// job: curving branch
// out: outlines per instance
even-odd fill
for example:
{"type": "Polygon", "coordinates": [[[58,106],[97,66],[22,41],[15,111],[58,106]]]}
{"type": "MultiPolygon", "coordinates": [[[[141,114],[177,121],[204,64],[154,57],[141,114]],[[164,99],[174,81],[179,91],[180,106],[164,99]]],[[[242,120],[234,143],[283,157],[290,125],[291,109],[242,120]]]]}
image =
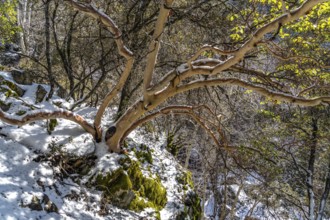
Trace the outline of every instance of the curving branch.
{"type": "Polygon", "coordinates": [[[209,135],[213,140],[216,145],[222,148],[226,148],[227,146],[225,136],[219,127],[198,115],[194,112],[194,110],[204,108],[208,111],[212,111],[208,107],[204,105],[195,106],[177,105],[173,105],[175,106],[171,106],[165,107],[140,119],[133,123],[130,127],[124,134],[122,139],[126,138],[128,134],[138,127],[147,122],[159,116],[164,115],[170,114],[187,115],[189,116],[197,122],[209,135]],[[220,136],[223,141],[224,142],[220,142],[217,137],[216,134],[211,127],[209,127],[206,123],[202,121],[204,120],[210,123],[215,129],[220,136]]]}
{"type": "MultiPolygon", "coordinates": [[[[320,3],[326,2],[329,0],[306,0],[300,7],[287,13],[268,23],[263,26],[256,31],[248,41],[247,41],[237,50],[225,61],[221,63],[216,66],[210,71],[210,75],[216,74],[225,70],[236,64],[242,60],[247,52],[256,47],[261,41],[264,36],[265,35],[270,32],[275,31],[280,24],[282,26],[288,23],[298,19],[307,13],[315,6],[320,3]]],[[[181,77],[182,80],[194,75],[195,72],[191,71],[186,71],[188,72],[183,73],[181,77]]]]}
{"type": "Polygon", "coordinates": [[[245,55],[259,44],[264,43],[262,40],[265,35],[273,31],[277,30],[279,25],[284,25],[288,23],[298,19],[311,10],[315,6],[320,3],[326,2],[328,0],[306,0],[300,7],[287,13],[268,23],[263,26],[256,31],[249,40],[244,43],[240,48],[232,51],[223,51],[217,48],[213,48],[209,46],[202,47],[192,58],[188,60],[188,64],[185,66],[181,66],[176,69],[169,72],[160,80],[158,84],[148,90],[151,92],[157,92],[165,90],[171,83],[173,88],[180,84],[179,83],[188,78],[197,75],[215,75],[229,69],[243,60],[245,55]],[[202,63],[205,59],[193,61],[194,59],[198,57],[201,52],[206,50],[211,50],[219,54],[228,55],[228,58],[224,61],[218,60],[218,63],[213,61],[212,65],[208,65],[208,61],[202,66],[194,64],[198,63],[202,63]]]}
{"type": "Polygon", "coordinates": [[[133,53],[125,46],[123,41],[122,38],[122,34],[120,30],[116,24],[110,17],[100,10],[96,8],[91,4],[84,4],[79,2],[75,0],[64,0],[67,2],[76,9],[86,14],[87,15],[92,17],[99,21],[114,35],[114,39],[116,43],[118,50],[119,54],[127,59],[129,59],[133,57],[133,53]]]}
{"type": "Polygon", "coordinates": [[[78,124],[87,132],[94,136],[95,136],[95,130],[93,126],[86,121],[83,117],[72,112],[63,110],[47,111],[33,111],[24,116],[19,117],[10,115],[0,110],[0,119],[4,122],[9,124],[14,125],[22,126],[32,122],[41,120],[50,119],[56,119],[60,118],[64,119],[69,120],[78,124]]]}
{"type": "Polygon", "coordinates": [[[80,3],[75,0],[68,0],[66,1],[76,9],[96,19],[106,26],[107,29],[114,35],[114,39],[116,43],[119,54],[126,59],[126,63],[123,71],[117,83],[106,96],[99,108],[95,117],[94,126],[96,131],[96,135],[95,137],[97,141],[101,141],[102,131],[100,126],[102,117],[106,109],[115,96],[120,92],[124,85],[131,71],[134,62],[133,53],[125,46],[122,38],[122,34],[120,30],[113,20],[107,15],[101,11],[97,9],[91,4],[84,4],[80,3]]]}
{"type": "Polygon", "coordinates": [[[220,79],[202,80],[197,80],[187,84],[181,86],[176,89],[175,94],[186,92],[186,91],[207,86],[226,85],[234,85],[242,87],[248,89],[252,90],[260,94],[270,98],[274,100],[287,102],[301,105],[306,106],[315,106],[324,103],[330,104],[330,96],[318,97],[309,99],[295,96],[283,93],[275,92],[276,91],[271,91],[261,86],[255,85],[245,81],[235,78],[224,78],[220,79]]]}

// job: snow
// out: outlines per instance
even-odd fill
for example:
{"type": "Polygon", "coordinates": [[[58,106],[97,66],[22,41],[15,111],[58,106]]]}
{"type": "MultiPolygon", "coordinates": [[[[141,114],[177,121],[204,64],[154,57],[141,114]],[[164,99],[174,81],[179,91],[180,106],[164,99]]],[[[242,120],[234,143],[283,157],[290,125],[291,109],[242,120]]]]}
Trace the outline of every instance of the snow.
{"type": "MultiPolygon", "coordinates": [[[[50,135],[47,131],[46,120],[34,122],[20,127],[6,124],[0,120],[0,219],[15,219],[20,220],[31,219],[101,219],[153,219],[152,214],[154,210],[150,208],[138,213],[118,208],[111,205],[106,205],[109,211],[108,215],[100,215],[102,192],[84,186],[94,172],[106,172],[116,170],[120,167],[118,162],[123,155],[109,153],[105,143],[95,143],[92,136],[84,131],[80,126],[68,120],[57,119],[58,125],[50,135]],[[96,164],[87,176],[82,177],[79,183],[73,181],[74,175],[64,178],[60,178],[56,176],[59,172],[59,167],[53,167],[50,161],[39,161],[40,155],[45,155],[55,149],[60,148],[61,152],[71,155],[82,156],[94,153],[97,157],[96,164]],[[35,211],[29,207],[35,199],[39,200],[43,210],[46,206],[45,197],[58,207],[58,212],[35,211]]],[[[136,155],[131,149],[143,143],[152,149],[153,164],[141,164],[143,174],[155,177],[160,176],[162,184],[166,188],[168,202],[164,209],[160,211],[161,219],[173,219],[174,215],[185,209],[182,200],[185,192],[176,180],[177,175],[181,174],[183,169],[168,152],[164,149],[163,145],[166,141],[165,135],[159,136],[157,142],[151,133],[151,135],[138,130],[130,133],[130,148],[129,155],[131,159],[136,160],[136,155]]],[[[46,112],[62,109],[50,103],[60,103],[63,109],[73,104],[56,96],[48,102],[34,103],[38,84],[19,85],[25,92],[23,97],[19,98],[0,96],[1,100],[12,104],[7,112],[13,118],[21,118],[21,116],[14,115],[21,110],[31,112],[30,107],[34,108],[33,112],[46,112]]],[[[75,111],[91,123],[96,114],[96,108],[82,107],[75,111]]],[[[111,120],[116,109],[106,111],[102,125],[107,126],[111,125],[111,120]]],[[[0,71],[0,75],[8,80],[12,80],[10,74],[0,71]]],[[[42,85],[48,92],[50,86],[42,85]]]]}

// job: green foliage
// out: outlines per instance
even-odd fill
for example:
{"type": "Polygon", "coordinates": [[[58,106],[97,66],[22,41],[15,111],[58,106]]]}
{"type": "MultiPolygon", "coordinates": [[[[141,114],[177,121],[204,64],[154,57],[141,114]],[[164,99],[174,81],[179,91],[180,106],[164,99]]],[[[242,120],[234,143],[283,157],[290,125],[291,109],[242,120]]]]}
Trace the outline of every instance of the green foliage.
{"type": "Polygon", "coordinates": [[[0,23],[1,43],[3,44],[7,42],[11,42],[16,33],[20,30],[19,29],[17,25],[17,13],[16,9],[17,1],[15,0],[3,0],[0,5],[0,23]]]}

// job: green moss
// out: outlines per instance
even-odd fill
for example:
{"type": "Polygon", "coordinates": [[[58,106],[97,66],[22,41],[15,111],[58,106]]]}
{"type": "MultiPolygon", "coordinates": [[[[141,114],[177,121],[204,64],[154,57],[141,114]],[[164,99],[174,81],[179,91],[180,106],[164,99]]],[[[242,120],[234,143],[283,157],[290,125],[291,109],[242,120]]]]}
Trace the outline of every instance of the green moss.
{"type": "Polygon", "coordinates": [[[98,174],[96,178],[97,187],[101,190],[107,189],[109,190],[105,191],[109,193],[109,195],[116,193],[119,190],[125,190],[132,189],[132,184],[128,176],[123,170],[124,169],[120,168],[115,171],[111,173],[107,173],[104,177],[102,174],[98,174]]]}
{"type": "Polygon", "coordinates": [[[174,133],[169,133],[167,136],[167,143],[166,148],[173,156],[177,156],[177,155],[179,151],[182,146],[183,145],[180,145],[176,144],[174,139],[175,135],[174,133]]]}
{"type": "MultiPolygon", "coordinates": [[[[176,177],[176,181],[181,184],[185,186],[189,186],[190,188],[194,188],[194,184],[192,179],[192,175],[190,171],[185,171],[187,172],[184,172],[176,177]]],[[[187,188],[188,187],[183,187],[186,188],[185,190],[187,190],[187,188]]]]}
{"type": "Polygon", "coordinates": [[[136,197],[131,203],[129,207],[129,209],[135,211],[139,212],[145,209],[146,208],[154,208],[156,210],[154,214],[155,219],[160,220],[160,213],[157,207],[154,206],[154,203],[147,201],[138,197],[136,197]]]}
{"type": "Polygon", "coordinates": [[[152,156],[151,151],[147,146],[142,144],[140,147],[140,150],[135,150],[134,148],[133,152],[134,151],[136,156],[139,160],[140,161],[143,163],[146,161],[147,162],[150,164],[154,163],[153,162],[153,160],[152,156]]]}
{"type": "Polygon", "coordinates": [[[27,111],[21,110],[15,113],[15,114],[19,116],[21,116],[27,113],[25,112],[27,111]]]}
{"type": "Polygon", "coordinates": [[[161,210],[167,203],[166,190],[161,183],[161,182],[158,176],[156,179],[149,178],[144,176],[141,170],[140,163],[137,161],[131,160],[128,156],[124,156],[118,161],[123,167],[111,173],[103,174],[98,174],[94,180],[96,184],[98,189],[103,191],[105,196],[112,204],[130,209],[136,211],[141,211],[148,207],[155,209],[157,211],[161,210]]]}
{"type": "Polygon", "coordinates": [[[131,210],[136,211],[138,212],[144,210],[146,208],[156,208],[153,203],[140,198],[141,197],[137,197],[130,203],[129,208],[131,210]]]}
{"type": "Polygon", "coordinates": [[[57,120],[55,119],[50,119],[47,123],[47,131],[50,135],[51,133],[52,132],[53,132],[55,128],[58,124],[57,120]]]}

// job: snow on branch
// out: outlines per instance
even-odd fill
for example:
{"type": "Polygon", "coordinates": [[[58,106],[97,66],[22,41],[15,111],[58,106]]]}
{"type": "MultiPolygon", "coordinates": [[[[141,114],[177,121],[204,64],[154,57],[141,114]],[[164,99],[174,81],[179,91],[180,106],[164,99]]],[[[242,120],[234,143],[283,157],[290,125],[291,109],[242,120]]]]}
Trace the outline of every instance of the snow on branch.
{"type": "Polygon", "coordinates": [[[115,42],[116,42],[119,54],[127,59],[129,59],[133,57],[133,53],[125,46],[123,41],[122,38],[122,34],[120,30],[113,20],[110,17],[100,10],[96,8],[91,4],[87,4],[79,3],[78,1],[74,0],[65,0],[76,9],[96,19],[102,23],[114,36],[115,42]]]}
{"type": "Polygon", "coordinates": [[[191,71],[186,71],[180,76],[181,80],[185,79],[191,76],[199,74],[198,71],[192,71],[193,67],[191,63],[195,59],[204,51],[211,50],[221,55],[230,55],[225,61],[221,62],[217,65],[213,66],[210,69],[209,75],[213,75],[223,71],[240,62],[244,58],[245,54],[255,47],[260,43],[262,43],[262,39],[266,34],[276,30],[279,25],[284,25],[288,23],[298,19],[303,16],[315,6],[320,3],[326,2],[328,0],[306,0],[300,7],[296,9],[284,14],[276,19],[268,23],[261,27],[253,34],[251,38],[244,43],[240,48],[232,51],[223,51],[218,48],[207,46],[202,47],[192,58],[188,60],[188,64],[191,68],[190,69],[191,71]]]}
{"type": "Polygon", "coordinates": [[[72,112],[63,110],[47,111],[32,111],[26,115],[24,116],[14,116],[6,113],[1,110],[0,111],[0,119],[4,122],[9,124],[14,125],[22,126],[35,121],[50,119],[55,119],[60,118],[69,120],[78,124],[87,132],[94,136],[95,135],[95,131],[94,127],[87,122],[83,117],[72,112]]]}

